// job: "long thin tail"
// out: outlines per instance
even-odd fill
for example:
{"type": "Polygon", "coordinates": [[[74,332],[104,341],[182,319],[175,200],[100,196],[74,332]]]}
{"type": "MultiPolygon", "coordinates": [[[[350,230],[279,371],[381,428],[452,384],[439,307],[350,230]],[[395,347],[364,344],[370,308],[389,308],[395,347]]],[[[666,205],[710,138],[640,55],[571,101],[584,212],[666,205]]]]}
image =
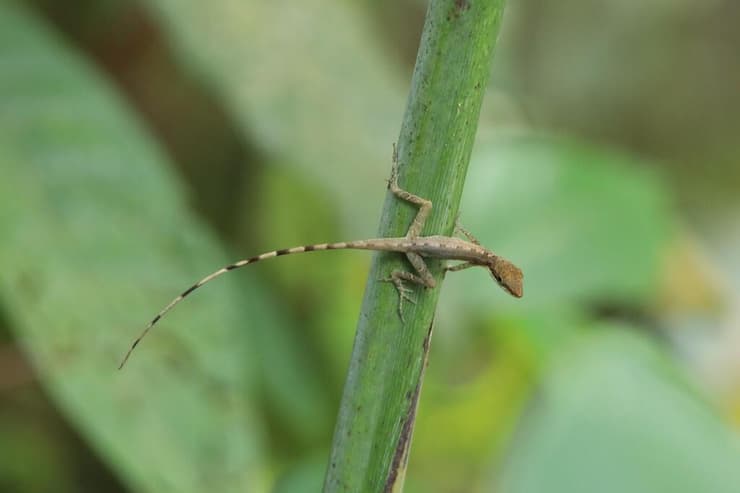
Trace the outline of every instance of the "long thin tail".
{"type": "Polygon", "coordinates": [[[283,255],[315,251],[355,248],[356,249],[368,249],[368,244],[364,241],[354,241],[352,242],[341,242],[310,245],[278,250],[269,252],[233,263],[222,268],[208,275],[187,289],[181,294],[174,299],[157,314],[148,324],[140,335],[136,338],[119,365],[119,371],[125,365],[134,349],[153,327],[167,313],[185,298],[199,288],[216,278],[232,270],[267,259],[283,255]]]}

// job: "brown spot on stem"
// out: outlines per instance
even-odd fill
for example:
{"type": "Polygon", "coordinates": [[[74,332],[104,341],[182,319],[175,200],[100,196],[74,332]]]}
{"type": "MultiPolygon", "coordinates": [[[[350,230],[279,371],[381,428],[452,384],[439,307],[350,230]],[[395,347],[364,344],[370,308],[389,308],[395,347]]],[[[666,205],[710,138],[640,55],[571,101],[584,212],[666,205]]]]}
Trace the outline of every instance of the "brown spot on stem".
{"type": "Polygon", "coordinates": [[[392,462],[390,472],[384,488],[384,493],[391,493],[394,489],[394,487],[399,479],[399,472],[404,469],[407,462],[413,428],[421,385],[421,378],[415,388],[412,396],[409,402],[409,406],[403,420],[403,424],[392,462]]]}
{"type": "Polygon", "coordinates": [[[410,397],[407,393],[408,405],[407,411],[402,421],[403,424],[397,445],[396,446],[390,471],[384,487],[384,493],[391,493],[399,480],[399,473],[405,470],[407,464],[418,402],[425,371],[427,365],[430,346],[430,340],[434,321],[433,319],[429,326],[427,335],[425,336],[423,344],[423,362],[418,381],[410,397]]]}
{"type": "Polygon", "coordinates": [[[447,16],[447,21],[457,19],[466,11],[470,9],[470,5],[469,0],[455,0],[454,5],[451,11],[447,16]]]}

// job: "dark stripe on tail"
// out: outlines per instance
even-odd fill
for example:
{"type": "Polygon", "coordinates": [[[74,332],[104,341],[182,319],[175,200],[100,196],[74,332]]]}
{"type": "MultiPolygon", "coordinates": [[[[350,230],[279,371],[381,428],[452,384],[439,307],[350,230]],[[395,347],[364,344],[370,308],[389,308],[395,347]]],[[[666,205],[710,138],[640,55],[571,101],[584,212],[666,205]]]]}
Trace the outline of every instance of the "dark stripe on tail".
{"type": "Polygon", "coordinates": [[[183,298],[187,296],[193,291],[199,287],[199,284],[195,284],[182,293],[181,296],[183,298]]]}
{"type": "Polygon", "coordinates": [[[158,322],[173,308],[181,301],[195,290],[226,272],[266,259],[276,256],[321,250],[338,249],[347,248],[351,243],[343,243],[325,244],[317,244],[300,247],[282,249],[272,252],[268,252],[243,260],[228,265],[219,270],[212,273],[187,289],[183,293],[173,300],[154,318],[134,342],[119,366],[119,369],[123,368],[133,350],[146,335],[153,326],[158,322]]]}

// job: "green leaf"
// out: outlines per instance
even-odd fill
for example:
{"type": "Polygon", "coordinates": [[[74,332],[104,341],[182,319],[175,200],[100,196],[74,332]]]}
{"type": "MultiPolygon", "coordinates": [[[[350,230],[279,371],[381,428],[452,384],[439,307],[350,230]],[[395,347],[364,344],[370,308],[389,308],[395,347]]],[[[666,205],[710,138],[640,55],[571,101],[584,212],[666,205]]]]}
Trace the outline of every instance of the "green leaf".
{"type": "Polygon", "coordinates": [[[310,179],[319,181],[342,205],[345,223],[352,235],[366,235],[383,195],[383,178],[390,166],[391,143],[395,141],[397,125],[404,108],[404,87],[388,57],[383,54],[363,10],[340,0],[316,0],[309,3],[248,1],[214,2],[158,0],[146,4],[160,19],[181,59],[214,88],[235,114],[246,135],[281,162],[294,166],[310,179]]]}
{"type": "Polygon", "coordinates": [[[519,265],[525,274],[525,297],[515,301],[494,291],[489,275],[473,271],[447,276],[445,289],[450,303],[460,303],[468,312],[506,303],[507,308],[562,310],[565,305],[593,301],[643,303],[648,300],[657,283],[660,257],[670,236],[671,217],[666,192],[660,181],[635,157],[590,146],[574,140],[537,135],[503,135],[479,144],[471,163],[469,178],[463,202],[461,220],[488,247],[519,265]]]}
{"type": "Polygon", "coordinates": [[[227,279],[194,296],[190,303],[198,308],[180,307],[143,342],[123,372],[116,372],[117,364],[133,338],[163,303],[226,260],[213,237],[186,212],[185,197],[160,151],[143,131],[108,84],[30,15],[7,3],[0,4],[0,198],[0,257],[4,266],[0,282],[0,301],[22,345],[29,354],[45,386],[69,418],[135,490],[191,492],[214,491],[255,491],[265,480],[261,425],[252,408],[256,351],[242,327],[278,330],[273,306],[262,297],[256,285],[245,282],[239,290],[227,279]]]}
{"type": "Polygon", "coordinates": [[[497,491],[516,493],[543,492],[584,493],[598,491],[604,493],[636,492],[657,493],[740,492],[740,452],[736,435],[698,395],[694,393],[668,360],[647,340],[622,328],[617,331],[601,328],[600,332],[563,351],[554,359],[552,369],[542,384],[539,396],[531,402],[532,412],[522,422],[519,436],[500,476],[497,491]]]}

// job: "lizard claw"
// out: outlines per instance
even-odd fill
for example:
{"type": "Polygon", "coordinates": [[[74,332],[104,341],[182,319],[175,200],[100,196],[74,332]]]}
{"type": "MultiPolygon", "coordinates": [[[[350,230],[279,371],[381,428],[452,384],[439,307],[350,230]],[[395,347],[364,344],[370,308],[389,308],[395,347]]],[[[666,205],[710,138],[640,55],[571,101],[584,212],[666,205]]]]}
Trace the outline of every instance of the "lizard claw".
{"type": "Polygon", "coordinates": [[[382,282],[389,282],[393,283],[397,291],[399,297],[398,308],[399,317],[403,323],[405,323],[405,319],[403,315],[403,304],[404,300],[415,305],[417,302],[415,298],[409,295],[413,291],[405,286],[402,279],[396,275],[391,275],[390,277],[378,279],[382,282]]]}

